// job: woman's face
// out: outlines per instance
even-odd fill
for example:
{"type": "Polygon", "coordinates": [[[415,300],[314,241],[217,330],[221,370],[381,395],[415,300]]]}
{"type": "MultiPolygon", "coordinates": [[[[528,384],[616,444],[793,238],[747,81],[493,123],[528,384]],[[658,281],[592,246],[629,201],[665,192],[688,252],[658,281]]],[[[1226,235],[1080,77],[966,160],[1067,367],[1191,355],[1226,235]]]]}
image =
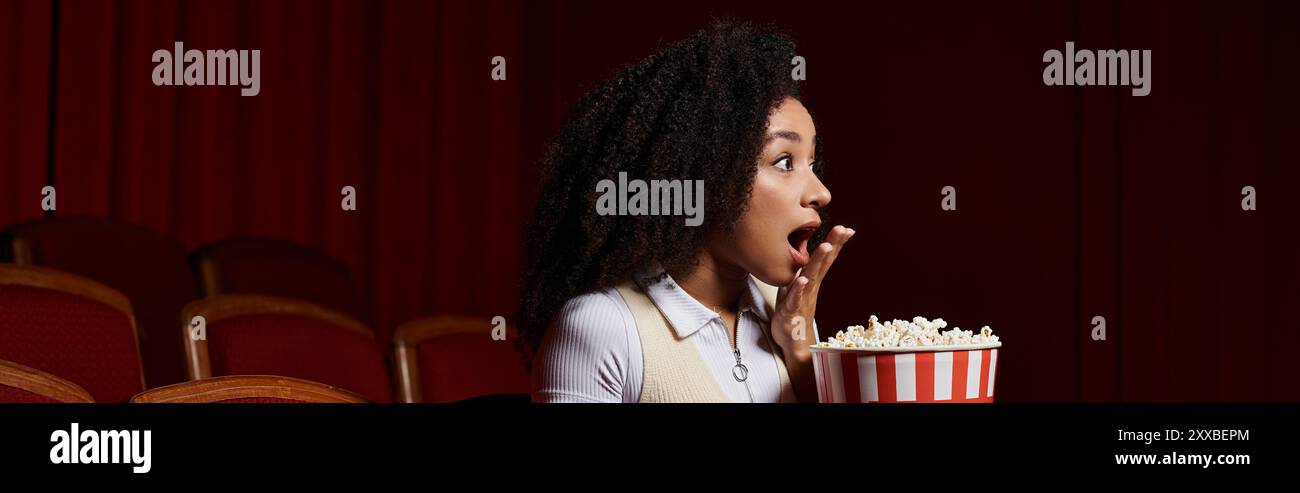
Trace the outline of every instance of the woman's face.
{"type": "Polygon", "coordinates": [[[809,113],[797,99],[787,98],[769,117],[766,140],[757,163],[758,167],[747,209],[735,230],[729,235],[721,235],[709,244],[715,256],[729,260],[767,284],[783,286],[793,281],[799,269],[810,261],[809,239],[821,224],[817,210],[831,202],[831,193],[813,172],[816,160],[814,153],[815,127],[809,113]]]}

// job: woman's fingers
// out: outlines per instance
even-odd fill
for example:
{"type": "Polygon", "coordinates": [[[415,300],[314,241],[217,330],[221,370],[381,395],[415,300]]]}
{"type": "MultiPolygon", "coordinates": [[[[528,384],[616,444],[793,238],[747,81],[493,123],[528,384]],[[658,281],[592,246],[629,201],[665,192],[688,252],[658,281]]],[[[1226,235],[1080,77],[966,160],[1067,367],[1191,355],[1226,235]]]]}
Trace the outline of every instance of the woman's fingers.
{"type": "Polygon", "coordinates": [[[786,313],[791,314],[797,314],[810,281],[807,277],[800,275],[790,285],[785,296],[780,309],[786,313]]]}
{"type": "Polygon", "coordinates": [[[819,270],[816,275],[818,279],[818,286],[825,277],[830,267],[837,258],[844,245],[855,234],[854,230],[840,226],[833,229],[826,242],[831,245],[831,249],[824,256],[823,261],[818,264],[819,270]]]}
{"type": "Polygon", "coordinates": [[[838,225],[833,227],[827,237],[826,241],[817,246],[808,265],[801,269],[805,276],[809,278],[813,285],[814,290],[819,286],[831,264],[838,255],[839,250],[854,233],[851,229],[838,225]]]}
{"type": "Polygon", "coordinates": [[[798,278],[802,275],[803,269],[800,269],[795,272],[796,280],[791,281],[791,283],[779,287],[776,300],[777,302],[777,307],[783,306],[783,302],[787,297],[791,287],[795,285],[798,278]]]}
{"type": "Polygon", "coordinates": [[[802,268],[801,272],[814,283],[819,281],[819,276],[822,270],[821,266],[825,261],[826,256],[833,247],[830,243],[829,239],[838,235],[841,230],[846,229],[841,226],[836,226],[831,229],[826,241],[818,245],[811,254],[810,262],[802,268]]]}

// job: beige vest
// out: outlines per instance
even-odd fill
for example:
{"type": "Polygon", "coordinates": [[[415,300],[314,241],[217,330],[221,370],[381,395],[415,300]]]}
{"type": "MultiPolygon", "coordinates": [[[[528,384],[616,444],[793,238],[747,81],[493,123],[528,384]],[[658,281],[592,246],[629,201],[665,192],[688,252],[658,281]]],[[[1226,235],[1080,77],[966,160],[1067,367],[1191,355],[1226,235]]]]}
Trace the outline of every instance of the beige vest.
{"type": "MultiPolygon", "coordinates": [[[[678,338],[666,319],[650,297],[632,280],[618,286],[617,290],[625,301],[634,317],[642,347],[644,373],[640,401],[645,403],[730,402],[701,357],[694,340],[678,338]]],[[[763,295],[769,316],[773,315],[777,288],[755,281],[763,295]]],[[[790,383],[787,370],[781,359],[774,350],[771,354],[778,370],[783,396],[790,383]]],[[[777,348],[767,329],[763,333],[769,348],[777,348]]]]}

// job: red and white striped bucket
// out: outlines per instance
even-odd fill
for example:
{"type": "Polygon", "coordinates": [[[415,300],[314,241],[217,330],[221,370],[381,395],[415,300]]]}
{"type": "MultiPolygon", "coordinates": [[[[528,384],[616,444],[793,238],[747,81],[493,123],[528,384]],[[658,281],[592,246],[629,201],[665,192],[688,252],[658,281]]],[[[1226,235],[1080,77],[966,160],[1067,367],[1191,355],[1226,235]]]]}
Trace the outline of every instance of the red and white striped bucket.
{"type": "Polygon", "coordinates": [[[993,399],[999,343],[939,351],[925,348],[862,349],[858,348],[812,348],[819,399],[822,403],[918,402],[991,403],[993,399]]]}

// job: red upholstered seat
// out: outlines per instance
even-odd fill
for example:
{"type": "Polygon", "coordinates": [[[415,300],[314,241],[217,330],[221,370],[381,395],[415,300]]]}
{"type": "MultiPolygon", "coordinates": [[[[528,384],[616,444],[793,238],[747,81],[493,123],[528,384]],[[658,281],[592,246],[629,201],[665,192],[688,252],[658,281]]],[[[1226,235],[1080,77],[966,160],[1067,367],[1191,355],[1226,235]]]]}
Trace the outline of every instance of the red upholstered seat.
{"type": "Polygon", "coordinates": [[[240,375],[206,378],[149,390],[133,397],[131,403],[354,403],[367,402],[364,398],[354,393],[317,382],[289,377],[265,375],[240,375]]]}
{"type": "Polygon", "coordinates": [[[315,381],[357,393],[369,400],[383,402],[391,400],[391,390],[382,353],[365,325],[346,315],[305,301],[257,295],[220,295],[191,303],[185,308],[186,319],[199,314],[205,318],[206,341],[192,341],[188,350],[192,361],[191,376],[197,378],[212,376],[257,374],[286,376],[315,381]]]}
{"type": "Polygon", "coordinates": [[[506,340],[493,340],[491,320],[458,316],[426,317],[399,326],[394,335],[396,372],[401,400],[405,402],[451,402],[494,394],[527,394],[529,390],[528,376],[514,347],[514,334],[509,332],[506,340]]]}
{"type": "Polygon", "coordinates": [[[420,382],[424,402],[451,402],[489,394],[526,393],[530,391],[528,379],[521,366],[519,356],[511,341],[495,341],[483,335],[462,333],[443,336],[420,343],[417,351],[421,377],[420,382]]]}
{"type": "Polygon", "coordinates": [[[184,381],[185,377],[182,340],[176,326],[180,309],[189,301],[197,298],[196,284],[187,262],[185,248],[176,240],[144,227],[97,218],[74,217],[43,219],[14,226],[4,233],[16,263],[50,267],[95,280],[125,294],[133,306],[139,333],[139,345],[148,386],[157,386],[184,381]]]}
{"type": "Polygon", "coordinates": [[[345,263],[313,248],[282,240],[261,238],[241,237],[216,242],[196,249],[192,257],[195,272],[199,275],[205,296],[220,294],[260,294],[305,300],[358,317],[361,312],[351,271],[345,263]]]}
{"type": "Polygon", "coordinates": [[[134,325],[129,303],[125,296],[99,283],[55,270],[0,263],[0,358],[58,376],[84,388],[98,401],[121,402],[144,388],[134,325]]]}
{"type": "Polygon", "coordinates": [[[380,352],[371,337],[315,319],[291,315],[265,314],[240,316],[209,325],[209,359],[213,375],[267,374],[291,376],[318,381],[353,391],[377,401],[391,400],[386,368],[380,352]]]}

